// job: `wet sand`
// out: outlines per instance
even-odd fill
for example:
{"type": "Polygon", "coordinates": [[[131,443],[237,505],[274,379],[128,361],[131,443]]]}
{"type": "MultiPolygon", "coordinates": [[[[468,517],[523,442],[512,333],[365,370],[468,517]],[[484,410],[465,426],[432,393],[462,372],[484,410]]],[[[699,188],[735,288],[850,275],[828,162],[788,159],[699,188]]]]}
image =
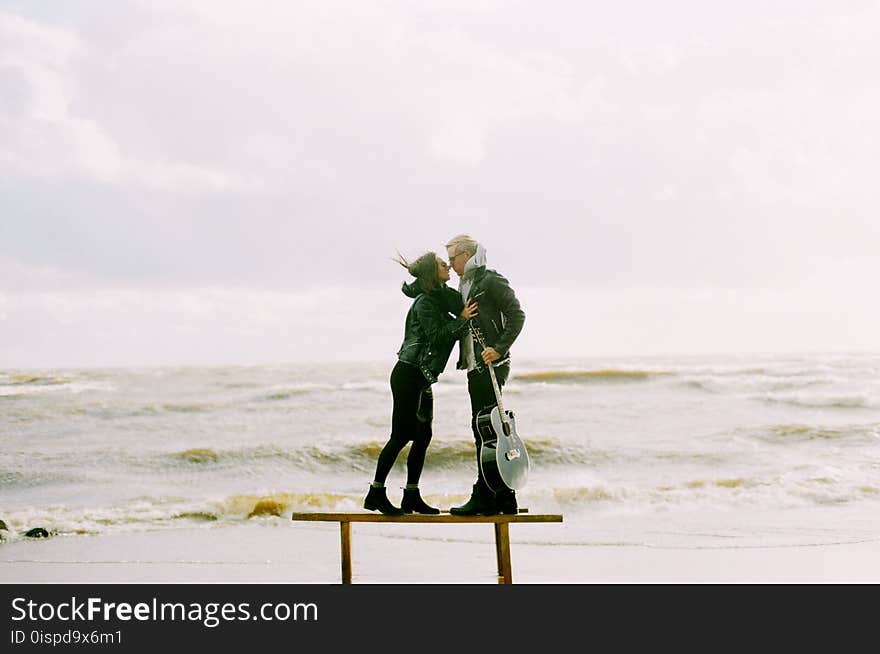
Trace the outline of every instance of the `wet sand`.
{"type": "MultiPolygon", "coordinates": [[[[340,582],[340,537],[337,523],[288,523],[276,521],[233,526],[171,529],[99,535],[58,536],[45,540],[13,539],[0,544],[0,582],[5,583],[263,583],[335,584],[340,582]]],[[[880,583],[880,542],[871,541],[830,545],[696,548],[613,545],[535,544],[535,536],[551,539],[555,525],[513,525],[510,532],[513,581],[520,584],[749,583],[880,583]]],[[[493,534],[490,525],[464,525],[460,526],[354,523],[352,533],[353,584],[404,583],[493,584],[497,582],[493,534]]]]}

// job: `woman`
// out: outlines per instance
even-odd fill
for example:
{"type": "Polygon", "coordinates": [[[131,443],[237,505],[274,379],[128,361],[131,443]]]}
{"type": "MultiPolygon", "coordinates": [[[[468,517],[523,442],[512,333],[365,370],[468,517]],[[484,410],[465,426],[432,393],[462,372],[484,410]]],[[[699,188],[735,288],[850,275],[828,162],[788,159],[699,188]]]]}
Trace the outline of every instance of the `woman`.
{"type": "Polygon", "coordinates": [[[403,293],[414,299],[406,316],[404,340],[397,354],[398,358],[390,377],[393,402],[391,435],[379,455],[374,478],[363,505],[367,510],[377,510],[386,515],[400,515],[407,513],[437,514],[440,510],[426,504],[420,496],[418,485],[432,433],[433,396],[430,388],[445,367],[454,344],[467,328],[468,320],[477,314],[477,303],[463,305],[460,294],[445,285],[450,276],[448,264],[433,252],[428,252],[411,263],[400,257],[396,260],[417,279],[410,284],[403,283],[403,293]],[[407,460],[407,481],[400,509],[392,504],[386,496],[385,481],[400,452],[410,440],[412,444],[407,460]]]}

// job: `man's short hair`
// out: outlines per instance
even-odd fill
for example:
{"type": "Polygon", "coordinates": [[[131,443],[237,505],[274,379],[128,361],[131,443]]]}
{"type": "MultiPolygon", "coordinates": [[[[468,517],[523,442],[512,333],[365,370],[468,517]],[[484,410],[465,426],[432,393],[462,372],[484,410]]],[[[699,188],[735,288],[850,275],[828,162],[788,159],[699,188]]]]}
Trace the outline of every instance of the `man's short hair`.
{"type": "Polygon", "coordinates": [[[445,247],[450,248],[450,247],[454,248],[453,252],[457,255],[464,251],[468,251],[475,255],[477,248],[477,241],[468,235],[466,234],[461,234],[454,237],[447,243],[445,247]]]}

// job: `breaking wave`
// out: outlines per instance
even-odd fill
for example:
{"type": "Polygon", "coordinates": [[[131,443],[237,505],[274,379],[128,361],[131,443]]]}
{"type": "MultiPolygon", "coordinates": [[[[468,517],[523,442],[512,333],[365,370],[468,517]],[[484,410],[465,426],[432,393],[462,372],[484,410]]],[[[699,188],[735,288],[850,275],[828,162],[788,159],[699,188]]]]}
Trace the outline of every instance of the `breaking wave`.
{"type": "Polygon", "coordinates": [[[754,398],[769,404],[778,404],[808,408],[849,409],[862,409],[875,408],[877,403],[864,396],[859,395],[841,396],[763,396],[754,398]]]}
{"type": "Polygon", "coordinates": [[[358,510],[361,498],[343,494],[317,493],[277,492],[268,494],[246,494],[196,501],[177,498],[140,498],[125,505],[109,507],[76,507],[59,504],[8,512],[2,517],[8,528],[8,539],[35,527],[42,527],[52,535],[93,534],[179,527],[183,523],[194,525],[209,525],[269,518],[289,518],[293,511],[347,511],[358,510]]]}
{"type": "Polygon", "coordinates": [[[761,432],[750,434],[756,439],[771,443],[786,444],[796,442],[819,441],[841,441],[846,440],[866,442],[875,442],[880,440],[880,424],[854,425],[828,427],[816,426],[797,423],[770,426],[761,432]]]}
{"type": "MultiPolygon", "coordinates": [[[[276,461],[314,472],[336,470],[347,473],[353,470],[372,471],[386,440],[369,440],[358,443],[330,443],[293,448],[271,445],[229,449],[207,448],[193,448],[160,456],[154,463],[160,466],[215,467],[246,466],[259,463],[276,461]]],[[[536,436],[526,439],[526,445],[531,459],[538,465],[595,465],[608,462],[614,457],[610,452],[584,447],[571,448],[556,438],[536,436]]],[[[433,441],[428,450],[425,464],[427,469],[435,468],[457,470],[472,464],[476,455],[472,438],[463,438],[457,441],[433,441]]],[[[398,458],[396,465],[404,465],[406,450],[398,458]]]]}
{"type": "Polygon", "coordinates": [[[66,384],[71,382],[74,378],[59,376],[22,373],[14,373],[0,376],[0,386],[41,386],[66,384]]]}
{"type": "Polygon", "coordinates": [[[656,378],[675,374],[670,372],[662,371],[628,370],[618,369],[603,369],[599,370],[560,370],[542,371],[516,374],[512,379],[516,381],[530,383],[605,383],[628,382],[643,382],[656,378]]]}

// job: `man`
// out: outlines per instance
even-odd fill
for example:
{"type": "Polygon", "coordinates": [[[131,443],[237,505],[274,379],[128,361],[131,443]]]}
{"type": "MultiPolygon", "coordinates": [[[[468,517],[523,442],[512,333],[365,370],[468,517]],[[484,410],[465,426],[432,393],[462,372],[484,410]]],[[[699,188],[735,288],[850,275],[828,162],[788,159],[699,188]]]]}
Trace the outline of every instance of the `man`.
{"type": "Polygon", "coordinates": [[[523,328],[525,315],[506,278],[495,271],[487,268],[485,248],[468,235],[463,234],[452,238],[446,246],[450,265],[460,279],[459,289],[464,303],[474,299],[478,303],[477,314],[472,320],[482,333],[486,346],[483,350],[468,331],[461,339],[457,369],[467,369],[468,389],[472,411],[471,425],[476,447],[478,477],[469,500],[462,506],[450,508],[450,513],[457,515],[494,515],[498,513],[516,514],[518,509],[514,490],[507,489],[494,493],[483,476],[480,464],[480,449],[482,440],[477,429],[476,416],[482,410],[496,405],[496,399],[487,365],[494,364],[499,390],[507,380],[510,369],[509,349],[523,328]]]}

